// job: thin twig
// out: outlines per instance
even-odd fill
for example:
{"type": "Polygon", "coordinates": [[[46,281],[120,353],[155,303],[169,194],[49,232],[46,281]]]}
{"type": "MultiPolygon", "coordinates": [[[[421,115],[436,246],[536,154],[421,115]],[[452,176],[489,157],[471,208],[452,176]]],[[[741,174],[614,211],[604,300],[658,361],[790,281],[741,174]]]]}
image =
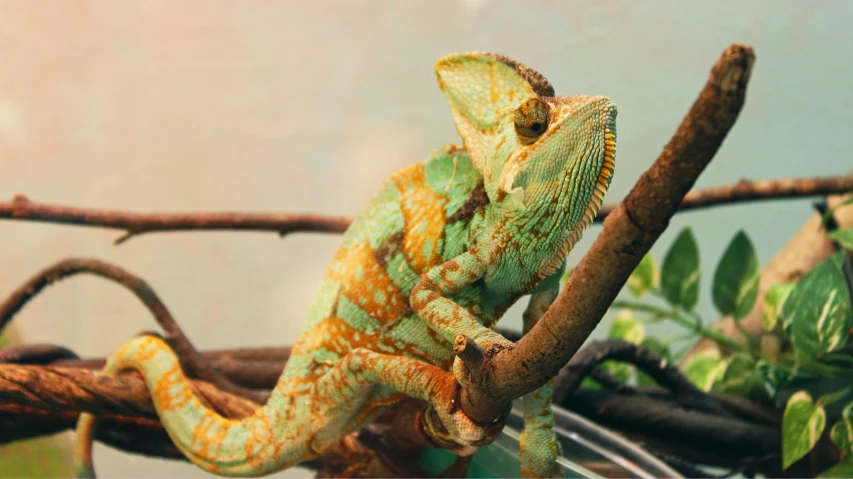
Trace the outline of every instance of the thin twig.
{"type": "Polygon", "coordinates": [[[731,205],[749,201],[777,199],[788,199],[844,193],[853,191],[853,175],[844,176],[751,181],[743,180],[733,185],[689,191],[685,196],[678,209],[679,212],[722,205],[731,205]]]}
{"type": "MultiPolygon", "coordinates": [[[[125,234],[115,240],[116,245],[141,234],[156,232],[227,230],[236,231],[276,232],[283,236],[294,232],[343,233],[353,220],[346,216],[310,214],[275,214],[227,212],[171,213],[142,213],[123,211],[80,208],[33,202],[22,195],[17,195],[12,202],[0,202],[0,218],[126,230],[125,234]]],[[[754,181],[742,180],[736,184],[691,191],[684,198],[678,208],[679,212],[725,205],[731,205],[749,201],[787,199],[853,192],[853,176],[765,180],[754,181]]],[[[594,221],[601,222],[619,205],[611,204],[602,206],[594,221]]]]}
{"type": "Polygon", "coordinates": [[[59,262],[37,273],[11,294],[7,300],[0,305],[0,331],[24,305],[45,288],[58,281],[77,274],[85,273],[92,274],[119,284],[131,291],[147,308],[164,331],[167,339],[186,368],[195,372],[198,376],[229,392],[258,401],[266,395],[248,388],[244,388],[233,383],[208,364],[199,354],[197,350],[183,332],[160,298],[144,280],[121,268],[96,259],[82,258],[71,258],[59,262]]]}
{"type": "Polygon", "coordinates": [[[751,47],[736,44],[728,47],[711,71],[708,81],[671,140],[653,166],[643,175],[623,202],[609,215],[596,241],[569,277],[566,285],[544,316],[529,333],[511,347],[496,352],[490,364],[484,365],[480,375],[472,375],[473,387],[463,389],[460,403],[466,414],[477,421],[487,421],[496,416],[507,401],[532,391],[554,377],[579,349],[603,316],[631,273],[667,226],[671,217],[700,174],[713,157],[734,123],[743,104],[754,57],[751,47]]]}
{"type": "Polygon", "coordinates": [[[351,219],[343,216],[331,216],[307,214],[263,214],[230,212],[210,213],[142,213],[69,207],[32,202],[22,195],[18,195],[10,202],[0,202],[0,218],[84,226],[90,226],[126,230],[125,234],[118,238],[114,243],[119,244],[135,236],[150,232],[208,230],[239,230],[277,232],[282,236],[295,232],[341,233],[349,226],[351,219]]]}
{"type": "Polygon", "coordinates": [[[0,363],[42,365],[62,360],[79,361],[79,357],[74,352],[67,348],[59,346],[44,344],[26,344],[22,345],[10,345],[0,348],[0,363]]]}

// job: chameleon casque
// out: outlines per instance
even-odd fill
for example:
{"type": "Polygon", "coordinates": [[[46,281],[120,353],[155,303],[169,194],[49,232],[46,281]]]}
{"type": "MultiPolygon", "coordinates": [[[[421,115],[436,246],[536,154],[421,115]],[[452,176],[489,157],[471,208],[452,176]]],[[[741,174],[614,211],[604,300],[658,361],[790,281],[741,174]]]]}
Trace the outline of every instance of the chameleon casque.
{"type": "MultiPolygon", "coordinates": [[[[223,476],[261,476],[314,458],[409,396],[426,404],[418,426],[434,443],[468,456],[487,441],[487,426],[476,424],[458,407],[451,407],[464,377],[462,361],[452,352],[455,338],[463,333],[484,347],[490,343],[505,347],[512,343],[490,329],[519,297],[532,294],[524,319],[525,332],[531,328],[557,296],[565,258],[598,211],[614,172],[616,106],[609,98],[582,96],[559,97],[542,74],[505,57],[486,53],[460,53],[439,59],[435,68],[440,87],[447,98],[464,147],[447,146],[434,152],[428,159],[394,174],[345,233],[285,368],[267,402],[251,416],[236,420],[226,419],[204,405],[193,392],[175,354],[161,338],[148,335],[132,339],[107,361],[105,375],[134,368],[142,373],[163,426],[178,448],[199,468],[223,476]]],[[[561,474],[555,461],[561,449],[553,432],[550,383],[524,397],[525,426],[520,440],[523,476],[553,476],[561,474]]],[[[95,417],[84,412],[79,419],[76,455],[80,477],[95,477],[90,455],[95,417]]]]}

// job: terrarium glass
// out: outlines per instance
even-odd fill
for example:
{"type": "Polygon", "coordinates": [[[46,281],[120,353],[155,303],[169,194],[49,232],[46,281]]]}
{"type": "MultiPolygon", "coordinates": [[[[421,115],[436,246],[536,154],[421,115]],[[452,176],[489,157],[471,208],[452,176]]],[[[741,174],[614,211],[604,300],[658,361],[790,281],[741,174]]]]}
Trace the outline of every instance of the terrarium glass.
{"type": "MultiPolygon", "coordinates": [[[[555,429],[562,446],[563,454],[558,460],[566,478],[653,478],[658,477],[679,478],[683,476],[635,444],[586,419],[559,407],[554,407],[555,429]]],[[[467,477],[472,478],[503,477],[520,477],[519,450],[519,434],[523,425],[521,402],[517,401],[502,433],[492,444],[481,448],[476,452],[469,466],[467,477]]],[[[452,464],[456,457],[448,451],[436,448],[426,450],[420,458],[420,467],[428,474],[436,476],[452,464]]]]}

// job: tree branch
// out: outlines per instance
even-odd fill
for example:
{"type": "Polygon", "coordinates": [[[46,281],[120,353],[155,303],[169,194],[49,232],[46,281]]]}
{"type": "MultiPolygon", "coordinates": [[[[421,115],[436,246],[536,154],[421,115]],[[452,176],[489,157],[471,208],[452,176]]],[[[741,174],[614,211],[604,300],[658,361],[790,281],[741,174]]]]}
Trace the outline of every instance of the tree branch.
{"type": "MultiPolygon", "coordinates": [[[[187,460],[167,435],[159,419],[145,416],[113,413],[99,413],[98,418],[99,423],[95,431],[95,438],[99,441],[126,452],[161,458],[187,460]]],[[[47,410],[34,407],[15,404],[0,403],[0,444],[54,434],[75,428],[79,415],[76,411],[47,410]]]]}
{"type": "Polygon", "coordinates": [[[723,205],[732,205],[755,200],[784,199],[800,198],[811,196],[823,196],[831,194],[845,193],[853,191],[853,176],[803,178],[795,179],[763,180],[758,181],[742,180],[735,184],[726,186],[691,191],[685,195],[684,199],[678,208],[678,212],[723,205]]]}
{"type": "MultiPolygon", "coordinates": [[[[260,403],[266,402],[267,390],[272,388],[281,374],[284,364],[289,358],[291,347],[275,347],[248,349],[242,348],[199,352],[200,359],[223,375],[232,383],[248,388],[261,390],[252,399],[260,403]]],[[[80,359],[73,351],[59,346],[43,344],[8,345],[0,349],[0,363],[24,365],[48,365],[60,367],[100,370],[105,366],[105,359],[80,359]]],[[[192,378],[203,379],[188,367],[185,372],[192,378]]]]}
{"type": "Polygon", "coordinates": [[[554,389],[554,403],[561,403],[579,387],[583,379],[607,360],[615,360],[631,364],[651,377],[660,386],[669,391],[677,402],[693,409],[726,417],[731,415],[727,410],[686,378],[675,366],[670,364],[656,352],[626,341],[610,339],[591,343],[575,355],[566,367],[562,369],[556,377],[554,389]]]}
{"type": "Polygon", "coordinates": [[[645,437],[652,437],[679,444],[693,444],[692,449],[720,451],[733,458],[777,452],[781,449],[781,428],[754,424],[739,419],[722,417],[718,415],[681,409],[671,402],[642,396],[625,396],[615,393],[584,388],[575,391],[560,404],[564,407],[569,406],[576,412],[604,426],[641,434],[645,437]]]}
{"type": "MultiPolygon", "coordinates": [[[[114,376],[101,375],[94,371],[80,368],[66,368],[47,366],[26,366],[3,364],[0,369],[0,404],[12,404],[52,411],[90,412],[94,414],[110,413],[137,416],[157,417],[146,385],[138,373],[127,373],[114,376]]],[[[192,380],[192,385],[199,393],[219,413],[228,417],[243,417],[252,414],[258,407],[257,403],[225,392],[206,382],[192,380]]]]}
{"type": "Polygon", "coordinates": [[[78,258],[71,258],[59,262],[37,273],[16,290],[9,297],[0,307],[0,331],[25,304],[45,288],[62,279],[81,273],[89,273],[114,282],[123,286],[129,290],[143,303],[166,333],[166,338],[187,369],[208,381],[231,393],[256,400],[260,400],[266,396],[256,391],[239,386],[233,383],[208,364],[184,334],[173,317],[157,294],[144,280],[121,268],[96,259],[78,258]]]}
{"type": "MultiPolygon", "coordinates": [[[[174,459],[182,458],[155,417],[146,387],[138,373],[128,373],[113,377],[103,377],[90,370],[82,374],[56,364],[71,365],[71,360],[60,360],[47,367],[0,366],[0,444],[55,433],[75,427],[79,407],[99,415],[99,425],[96,432],[99,441],[128,452],[174,459]]],[[[758,453],[759,444],[753,444],[748,448],[740,448],[741,443],[770,430],[779,430],[780,421],[769,424],[759,421],[730,418],[722,422],[713,419],[718,415],[696,414],[681,410],[669,397],[651,398],[636,394],[593,393],[577,391],[556,400],[591,419],[604,422],[615,429],[642,434],[640,442],[657,441],[670,448],[685,443],[686,437],[692,444],[709,444],[712,449],[725,452],[726,461],[710,463],[719,466],[758,453]],[[684,422],[666,420],[673,409],[681,411],[684,422]],[[622,411],[628,411],[625,423],[620,422],[622,411]]],[[[354,444],[342,443],[342,447],[321,458],[319,462],[303,465],[315,468],[337,463],[339,459],[352,456],[354,444]]],[[[398,406],[390,418],[385,418],[388,432],[398,433],[414,424],[412,418],[405,419],[398,406]]],[[[230,395],[212,389],[209,384],[193,381],[210,402],[219,402],[230,395]]],[[[239,417],[256,407],[253,403],[234,397],[247,407],[219,407],[230,410],[231,417],[239,417]]],[[[411,448],[388,442],[397,456],[411,448]]],[[[211,358],[227,355],[230,351],[220,353],[210,351],[201,355],[211,358]]],[[[269,377],[262,388],[274,387],[277,377],[269,377]]],[[[592,348],[589,353],[579,356],[598,356],[601,348],[592,348]]],[[[280,370],[283,366],[283,360],[269,360],[280,370]]],[[[415,413],[423,408],[419,404],[408,404],[415,413]]],[[[564,380],[561,374],[557,379],[557,389],[564,380]]],[[[237,358],[237,362],[257,362],[237,358]]]]}
{"type": "MultiPolygon", "coordinates": [[[[114,240],[117,245],[135,236],[155,232],[228,230],[235,231],[277,232],[283,236],[294,232],[343,233],[352,221],[351,217],[313,214],[272,214],[231,212],[197,213],[140,213],[123,211],[80,208],[32,202],[22,195],[18,195],[12,202],[0,202],[0,219],[20,220],[126,230],[125,234],[114,240]]],[[[853,176],[765,180],[756,181],[742,180],[736,184],[692,191],[685,196],[678,208],[679,212],[759,200],[786,199],[853,192],[853,176]]],[[[603,205],[593,221],[602,222],[619,204],[603,205]]]]}
{"type": "Polygon", "coordinates": [[[716,63],[704,88],[671,140],[653,166],[643,175],[623,202],[608,216],[602,231],[590,250],[573,271],[557,299],[534,328],[512,347],[499,351],[472,379],[476,387],[464,389],[461,398],[462,409],[473,419],[486,422],[496,417],[507,401],[530,392],[553,378],[577,351],[603,316],[633,270],[663,231],[685,195],[714,155],[734,123],[743,104],[754,57],[752,49],[744,45],[730,45],[716,63]]]}
{"type": "Polygon", "coordinates": [[[10,202],[0,202],[0,218],[64,224],[80,226],[90,226],[126,230],[125,234],[115,240],[117,245],[135,236],[152,232],[202,230],[223,230],[274,231],[283,236],[295,232],[343,233],[352,221],[349,217],[305,214],[261,214],[226,212],[216,213],[179,213],[175,214],[153,213],[148,214],[131,212],[68,207],[31,202],[24,195],[18,195],[10,202]]]}

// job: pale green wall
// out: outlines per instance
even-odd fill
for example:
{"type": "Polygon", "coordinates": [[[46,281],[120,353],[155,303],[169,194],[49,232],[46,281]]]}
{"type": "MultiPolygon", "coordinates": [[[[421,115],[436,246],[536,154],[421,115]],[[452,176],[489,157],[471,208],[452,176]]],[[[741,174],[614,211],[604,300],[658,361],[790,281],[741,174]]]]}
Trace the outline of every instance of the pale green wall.
{"type": "MultiPolygon", "coordinates": [[[[702,86],[713,62],[729,42],[753,44],[758,58],[743,114],[714,162],[698,181],[700,186],[722,185],[742,179],[838,174],[851,169],[853,146],[853,1],[622,1],[502,2],[483,0],[413,2],[369,1],[330,2],[193,0],[180,2],[91,0],[83,2],[2,0],[0,14],[0,197],[8,199],[20,192],[36,200],[80,206],[149,211],[226,210],[311,212],[356,214],[388,174],[427,155],[436,146],[458,140],[432,70],[434,60],[455,50],[500,51],[543,72],[561,93],[609,94],[619,105],[617,171],[608,201],[619,200],[658,154],[702,86]]],[[[144,277],[158,291],[197,345],[207,348],[291,343],[335,245],[335,237],[300,235],[281,240],[275,234],[189,233],[142,236],[115,248],[116,232],[0,221],[0,294],[5,294],[43,266],[69,256],[92,256],[119,264],[144,277]]],[[[152,320],[129,294],[98,279],[78,278],[54,287],[21,313],[16,322],[30,341],[62,343],[85,355],[106,355],[135,333],[152,327],[152,320]]],[[[765,263],[810,213],[808,201],[770,203],[686,214],[675,219],[660,243],[667,245],[681,225],[692,224],[700,240],[704,270],[709,273],[728,239],[741,227],[760,245],[760,259],[765,263]]],[[[155,462],[97,447],[97,463],[102,475],[128,477],[200,477],[200,472],[175,462],[155,462]]],[[[593,227],[570,260],[574,264],[599,230],[593,227]]],[[[700,307],[711,316],[707,280],[700,307]]],[[[518,326],[518,310],[513,310],[509,322],[518,326]]]]}

